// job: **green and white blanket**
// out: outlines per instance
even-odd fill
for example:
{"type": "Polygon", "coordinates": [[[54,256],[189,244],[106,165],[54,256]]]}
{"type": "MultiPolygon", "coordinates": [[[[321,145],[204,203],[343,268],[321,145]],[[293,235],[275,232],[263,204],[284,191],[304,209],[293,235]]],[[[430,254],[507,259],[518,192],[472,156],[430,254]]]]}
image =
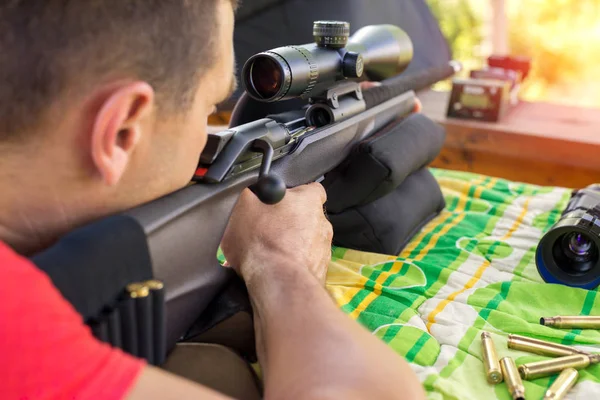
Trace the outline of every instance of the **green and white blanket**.
{"type": "MultiPolygon", "coordinates": [[[[506,339],[509,332],[572,345],[592,351],[600,351],[600,331],[561,330],[540,326],[539,319],[543,316],[600,314],[600,297],[596,297],[597,292],[544,283],[537,271],[534,258],[535,248],[540,238],[559,218],[569,199],[570,189],[542,187],[473,174],[432,169],[441,186],[447,202],[446,209],[420,232],[399,256],[392,256],[335,248],[327,279],[327,288],[344,312],[357,320],[409,361],[432,399],[510,399],[505,383],[489,385],[483,371],[480,338],[481,331],[489,331],[495,341],[499,357],[512,356],[517,365],[546,358],[506,348],[506,339]]],[[[581,371],[578,383],[567,398],[600,399],[600,366],[593,366],[581,371]]],[[[540,399],[556,377],[525,381],[527,399],[540,399]]]]}

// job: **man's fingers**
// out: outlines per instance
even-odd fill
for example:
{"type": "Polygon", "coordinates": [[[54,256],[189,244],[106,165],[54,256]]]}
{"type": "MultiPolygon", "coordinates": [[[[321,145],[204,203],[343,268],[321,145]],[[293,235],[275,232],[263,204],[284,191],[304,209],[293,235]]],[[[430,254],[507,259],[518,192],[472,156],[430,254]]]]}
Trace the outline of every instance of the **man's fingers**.
{"type": "Polygon", "coordinates": [[[309,184],[301,185],[289,190],[294,193],[301,194],[304,196],[314,196],[320,199],[322,205],[327,201],[327,194],[323,186],[319,183],[314,182],[309,184]]]}
{"type": "Polygon", "coordinates": [[[324,226],[323,228],[325,240],[327,241],[330,246],[332,241],[333,235],[333,228],[331,223],[327,220],[324,221],[324,226]]]}
{"type": "Polygon", "coordinates": [[[327,200],[327,194],[325,188],[319,183],[314,182],[308,185],[311,189],[316,191],[321,201],[321,204],[325,204],[327,200]]]}
{"type": "Polygon", "coordinates": [[[415,98],[415,107],[414,112],[416,113],[420,113],[422,110],[422,104],[419,98],[415,98]]]}
{"type": "Polygon", "coordinates": [[[360,82],[359,86],[360,86],[362,90],[366,90],[377,86],[381,86],[381,84],[380,82],[372,81],[363,81],[365,82],[360,82]]]}

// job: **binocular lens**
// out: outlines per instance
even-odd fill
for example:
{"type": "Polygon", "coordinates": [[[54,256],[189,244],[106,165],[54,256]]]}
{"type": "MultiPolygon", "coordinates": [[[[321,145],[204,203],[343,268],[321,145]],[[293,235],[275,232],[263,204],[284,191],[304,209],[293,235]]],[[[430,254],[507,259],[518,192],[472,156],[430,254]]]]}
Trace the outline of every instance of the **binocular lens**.
{"type": "Polygon", "coordinates": [[[559,269],[570,275],[577,275],[584,274],[591,270],[597,261],[598,250],[596,245],[592,239],[584,233],[576,231],[567,233],[557,240],[554,245],[553,257],[553,261],[559,269]]]}
{"type": "Polygon", "coordinates": [[[269,99],[277,95],[281,88],[282,87],[283,75],[281,68],[275,61],[267,57],[257,57],[253,62],[249,70],[249,80],[253,94],[258,96],[263,99],[269,99]]]}
{"type": "Polygon", "coordinates": [[[592,241],[583,234],[581,233],[572,233],[569,237],[568,242],[568,246],[570,250],[578,256],[586,256],[589,252],[592,246],[592,241]]]}
{"type": "Polygon", "coordinates": [[[541,239],[536,250],[536,266],[544,281],[588,289],[593,289],[600,286],[600,185],[591,185],[586,188],[573,191],[570,199],[560,218],[552,228],[547,231],[541,239]]]}

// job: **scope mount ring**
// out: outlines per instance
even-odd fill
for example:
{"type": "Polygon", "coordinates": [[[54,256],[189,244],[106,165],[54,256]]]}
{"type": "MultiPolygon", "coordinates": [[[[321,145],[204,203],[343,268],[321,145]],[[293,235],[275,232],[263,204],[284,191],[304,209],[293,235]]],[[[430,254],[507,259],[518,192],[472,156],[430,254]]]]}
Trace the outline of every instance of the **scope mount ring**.
{"type": "Polygon", "coordinates": [[[310,105],[306,110],[305,116],[307,123],[312,126],[321,127],[343,120],[366,110],[366,104],[364,100],[362,91],[359,83],[352,81],[340,82],[320,95],[309,99],[310,105]]]}
{"type": "Polygon", "coordinates": [[[309,104],[322,103],[326,103],[332,108],[336,109],[339,108],[339,99],[343,96],[349,95],[354,96],[358,101],[363,100],[363,94],[359,83],[352,81],[345,81],[337,84],[321,94],[317,96],[314,96],[309,99],[309,104]]]}

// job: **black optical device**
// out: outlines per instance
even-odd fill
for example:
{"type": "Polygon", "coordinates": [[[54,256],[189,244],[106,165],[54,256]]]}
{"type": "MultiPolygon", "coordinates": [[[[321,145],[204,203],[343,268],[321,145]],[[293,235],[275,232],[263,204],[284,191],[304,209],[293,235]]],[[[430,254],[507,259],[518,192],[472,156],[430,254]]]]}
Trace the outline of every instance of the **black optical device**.
{"type": "Polygon", "coordinates": [[[339,21],[315,21],[313,27],[314,43],[280,47],[254,55],[245,64],[242,71],[243,83],[248,94],[256,100],[270,102],[285,100],[299,97],[306,99],[323,94],[337,82],[347,79],[379,81],[399,74],[404,71],[412,59],[413,53],[412,43],[405,31],[393,25],[378,25],[364,27],[349,37],[350,27],[349,22],[339,21]]]}
{"type": "Polygon", "coordinates": [[[539,273],[546,282],[563,284],[569,286],[587,289],[594,289],[600,285],[600,184],[595,184],[583,189],[574,191],[570,200],[560,219],[542,238],[537,248],[536,255],[536,262],[539,273]]]}

